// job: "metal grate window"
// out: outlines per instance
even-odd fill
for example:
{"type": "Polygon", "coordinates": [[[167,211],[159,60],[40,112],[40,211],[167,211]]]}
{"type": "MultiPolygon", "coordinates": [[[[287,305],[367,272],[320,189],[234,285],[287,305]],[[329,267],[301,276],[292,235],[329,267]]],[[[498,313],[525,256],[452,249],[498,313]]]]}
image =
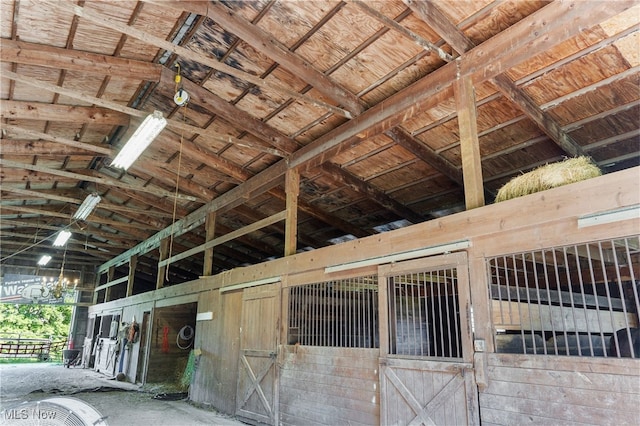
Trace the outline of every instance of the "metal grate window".
{"type": "Polygon", "coordinates": [[[362,277],[311,284],[289,288],[289,312],[288,343],[315,346],[374,348],[379,347],[378,323],[378,285],[377,276],[362,277]]]}
{"type": "Polygon", "coordinates": [[[638,326],[640,251],[640,241],[637,235],[626,238],[553,248],[496,257],[487,260],[490,277],[491,306],[497,352],[536,354],[616,357],[640,357],[640,335],[638,326]]]}
{"type": "Polygon", "coordinates": [[[388,278],[389,291],[388,302],[390,327],[389,331],[390,353],[398,355],[462,358],[461,335],[461,327],[457,286],[456,269],[444,269],[442,270],[399,275],[388,278]]]}

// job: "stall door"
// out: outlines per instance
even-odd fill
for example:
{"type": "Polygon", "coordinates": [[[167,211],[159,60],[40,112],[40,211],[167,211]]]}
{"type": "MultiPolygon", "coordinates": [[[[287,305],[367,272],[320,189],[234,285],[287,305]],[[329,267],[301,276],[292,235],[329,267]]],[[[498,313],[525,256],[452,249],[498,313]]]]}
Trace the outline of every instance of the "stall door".
{"type": "Polygon", "coordinates": [[[276,363],[279,308],[279,284],[249,288],[244,290],[243,297],[240,337],[240,355],[236,411],[237,415],[263,423],[274,424],[277,417],[277,378],[276,363]]]}
{"type": "Polygon", "coordinates": [[[464,252],[384,266],[380,267],[380,283],[381,349],[380,367],[381,397],[381,424],[406,425],[462,425],[479,423],[477,394],[472,365],[472,338],[469,317],[469,293],[467,260],[464,252]]]}

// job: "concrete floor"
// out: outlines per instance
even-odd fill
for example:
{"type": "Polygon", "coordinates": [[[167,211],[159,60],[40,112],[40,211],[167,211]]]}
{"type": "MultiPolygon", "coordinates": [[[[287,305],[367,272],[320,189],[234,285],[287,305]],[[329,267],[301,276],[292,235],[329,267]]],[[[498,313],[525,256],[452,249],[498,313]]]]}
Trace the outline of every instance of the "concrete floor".
{"type": "Polygon", "coordinates": [[[28,364],[0,364],[0,411],[5,411],[0,418],[0,424],[21,424],[13,416],[13,423],[10,413],[15,412],[18,405],[25,402],[29,405],[35,405],[35,401],[41,401],[59,397],[74,398],[88,404],[95,409],[108,425],[113,426],[143,425],[148,426],[177,426],[208,425],[237,426],[246,424],[236,419],[210,410],[196,407],[185,400],[172,401],[152,398],[158,394],[171,392],[165,387],[141,386],[114,380],[92,370],[76,367],[66,368],[60,364],[42,363],[30,363],[28,364]]]}

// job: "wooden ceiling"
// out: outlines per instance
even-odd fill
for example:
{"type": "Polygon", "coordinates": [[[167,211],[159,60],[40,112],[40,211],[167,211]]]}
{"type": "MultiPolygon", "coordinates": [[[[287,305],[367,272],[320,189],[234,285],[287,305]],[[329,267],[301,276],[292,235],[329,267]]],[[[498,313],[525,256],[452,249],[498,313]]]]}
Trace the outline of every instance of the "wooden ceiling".
{"type": "MultiPolygon", "coordinates": [[[[589,155],[605,173],[638,165],[640,124],[639,45],[640,6],[638,1],[525,1],[455,0],[427,2],[415,0],[355,1],[129,1],[1,0],[1,69],[0,255],[2,265],[34,266],[41,254],[53,255],[50,266],[88,269],[138,253],[139,279],[154,284],[162,240],[169,236],[173,255],[205,243],[205,218],[215,211],[215,238],[233,233],[287,210],[287,196],[297,192],[297,250],[309,250],[458,212],[470,206],[492,203],[497,190],[512,177],[544,164],[579,155],[589,155]],[[109,164],[144,117],[158,109],[170,124],[126,173],[109,164]],[[103,200],[86,222],[73,222],[71,217],[88,194],[97,193],[103,200]],[[63,227],[74,233],[66,249],[52,247],[52,237],[63,227]],[[180,86],[191,95],[186,107],[178,107],[172,98],[180,86]]],[[[285,255],[285,221],[278,221],[214,247],[213,273],[285,255]]],[[[169,282],[182,282],[203,274],[202,254],[172,263],[169,282]]]]}

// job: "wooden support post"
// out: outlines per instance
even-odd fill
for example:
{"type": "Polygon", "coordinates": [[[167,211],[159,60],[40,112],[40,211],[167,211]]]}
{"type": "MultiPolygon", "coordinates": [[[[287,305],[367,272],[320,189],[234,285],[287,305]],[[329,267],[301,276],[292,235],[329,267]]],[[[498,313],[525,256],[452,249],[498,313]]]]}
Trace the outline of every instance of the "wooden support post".
{"type": "MultiPolygon", "coordinates": [[[[160,262],[166,259],[168,255],[168,251],[169,247],[170,237],[165,237],[167,238],[162,239],[160,243],[159,250],[159,262],[160,262]]],[[[158,269],[157,281],[156,285],[156,289],[160,289],[164,286],[166,266],[159,266],[158,269]]]]}
{"type": "Polygon", "coordinates": [[[99,290],[96,290],[96,289],[100,284],[100,278],[102,274],[98,273],[95,276],[94,290],[93,299],[93,305],[99,304],[98,303],[98,298],[99,290]]]}
{"type": "Polygon", "coordinates": [[[297,249],[297,222],[298,200],[300,181],[300,176],[297,169],[288,169],[285,176],[286,202],[285,238],[285,251],[284,255],[287,256],[295,254],[297,249]]]}
{"type": "MultiPolygon", "coordinates": [[[[206,218],[205,224],[206,232],[206,242],[213,240],[215,236],[216,212],[209,212],[206,218]]],[[[204,250],[204,255],[203,276],[208,276],[212,275],[213,270],[214,252],[214,247],[204,250]]]]}
{"type": "Polygon", "coordinates": [[[472,79],[467,76],[465,77],[458,77],[455,86],[455,97],[457,105],[463,175],[466,209],[468,210],[485,205],[482,171],[477,128],[477,115],[474,90],[472,79]]]}
{"type": "MultiPolygon", "coordinates": [[[[107,283],[112,281],[114,280],[115,270],[115,266],[111,266],[108,270],[107,275],[107,283]]],[[[105,293],[104,302],[106,302],[110,301],[111,293],[111,286],[110,286],[105,289],[105,293]]]]}
{"type": "Polygon", "coordinates": [[[127,284],[127,288],[126,297],[132,296],[133,294],[133,288],[135,277],[135,272],[137,265],[138,256],[137,254],[130,256],[129,267],[129,271],[127,284]]]}

